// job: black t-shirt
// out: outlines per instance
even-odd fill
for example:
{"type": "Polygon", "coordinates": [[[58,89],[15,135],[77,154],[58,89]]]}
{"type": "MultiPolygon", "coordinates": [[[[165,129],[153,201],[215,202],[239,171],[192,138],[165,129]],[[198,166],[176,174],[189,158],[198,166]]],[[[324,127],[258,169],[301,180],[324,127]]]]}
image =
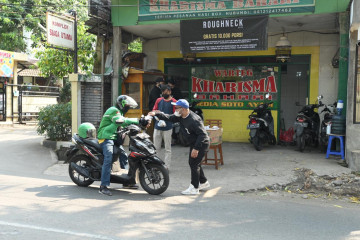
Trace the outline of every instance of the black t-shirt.
{"type": "Polygon", "coordinates": [[[155,86],[154,87],[151,91],[149,97],[149,110],[152,111],[154,106],[157,99],[161,97],[161,89],[159,87],[155,86]]]}
{"type": "Polygon", "coordinates": [[[179,88],[175,87],[171,89],[171,91],[173,98],[177,100],[182,99],[183,99],[182,93],[181,92],[179,88]]]}

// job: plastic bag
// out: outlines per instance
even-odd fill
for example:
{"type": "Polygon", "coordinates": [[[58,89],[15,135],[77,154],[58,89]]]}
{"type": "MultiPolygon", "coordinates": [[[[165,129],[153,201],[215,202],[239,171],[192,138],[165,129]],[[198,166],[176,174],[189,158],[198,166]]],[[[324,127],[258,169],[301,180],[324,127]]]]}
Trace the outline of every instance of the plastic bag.
{"type": "Polygon", "coordinates": [[[293,142],[293,137],[295,133],[293,127],[292,127],[287,130],[288,131],[282,131],[284,130],[280,129],[280,141],[285,142],[293,142]]]}

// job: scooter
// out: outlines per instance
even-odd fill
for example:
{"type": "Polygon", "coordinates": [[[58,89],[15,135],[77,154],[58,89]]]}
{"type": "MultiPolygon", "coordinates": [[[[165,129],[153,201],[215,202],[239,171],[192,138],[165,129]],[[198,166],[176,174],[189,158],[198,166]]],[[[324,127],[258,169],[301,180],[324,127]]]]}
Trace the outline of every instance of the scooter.
{"type": "Polygon", "coordinates": [[[328,144],[328,138],[327,129],[331,127],[333,115],[335,114],[336,105],[337,103],[336,102],[332,105],[328,105],[324,104],[325,107],[324,108],[320,113],[320,114],[325,113],[324,116],[322,123],[321,121],[320,132],[319,143],[321,151],[326,152],[326,151],[328,144]]]}
{"type": "Polygon", "coordinates": [[[269,105],[274,102],[267,102],[270,95],[266,93],[266,98],[265,102],[257,106],[249,116],[249,124],[247,125],[247,129],[250,129],[250,141],[254,146],[257,151],[261,151],[263,147],[263,144],[268,143],[272,145],[276,145],[276,138],[274,134],[274,123],[273,119],[269,105]]]}
{"type": "MultiPolygon", "coordinates": [[[[149,140],[150,136],[141,130],[139,126],[133,124],[120,129],[118,133],[118,142],[114,145],[113,162],[119,160],[120,151],[119,147],[123,142],[126,135],[128,135],[130,140],[129,147],[130,153],[128,157],[129,165],[128,174],[118,175],[111,174],[110,182],[127,185],[136,184],[136,173],[139,169],[139,180],[143,189],[150,194],[157,195],[166,191],[169,185],[169,173],[163,161],[155,155],[156,151],[155,147],[151,141],[149,140]]],[[[73,182],[79,186],[86,187],[90,185],[95,181],[101,181],[101,173],[104,157],[102,153],[102,149],[97,139],[85,139],[74,133],[71,141],[75,144],[74,148],[70,150],[68,154],[69,164],[69,175],[73,182]]]]}
{"type": "Polygon", "coordinates": [[[303,152],[306,146],[310,146],[317,147],[319,142],[318,141],[320,118],[318,113],[313,110],[323,106],[321,100],[323,97],[322,95],[317,97],[317,102],[319,103],[305,105],[298,113],[294,124],[295,128],[294,140],[296,141],[297,147],[299,151],[303,152]]]}

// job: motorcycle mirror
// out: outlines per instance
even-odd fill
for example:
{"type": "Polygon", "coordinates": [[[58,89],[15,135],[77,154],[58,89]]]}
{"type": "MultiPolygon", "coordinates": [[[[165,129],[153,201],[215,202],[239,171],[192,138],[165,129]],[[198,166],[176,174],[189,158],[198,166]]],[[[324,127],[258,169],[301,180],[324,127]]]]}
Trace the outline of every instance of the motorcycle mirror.
{"type": "Polygon", "coordinates": [[[270,95],[268,92],[265,96],[266,99],[269,99],[270,95]]]}
{"type": "Polygon", "coordinates": [[[193,96],[194,100],[195,99],[197,98],[197,94],[196,92],[193,96]]]}
{"type": "Polygon", "coordinates": [[[318,100],[319,100],[323,99],[323,95],[319,95],[321,96],[318,96],[318,100]]]}

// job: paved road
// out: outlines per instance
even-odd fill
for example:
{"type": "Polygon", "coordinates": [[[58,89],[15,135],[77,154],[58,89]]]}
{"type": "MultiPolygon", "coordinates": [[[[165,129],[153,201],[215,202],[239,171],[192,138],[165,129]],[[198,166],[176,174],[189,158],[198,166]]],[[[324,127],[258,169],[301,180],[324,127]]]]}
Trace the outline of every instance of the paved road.
{"type": "Polygon", "coordinates": [[[350,240],[360,239],[360,206],[339,201],[303,199],[289,195],[253,194],[233,194],[221,193],[219,188],[215,187],[199,196],[180,196],[177,188],[171,188],[162,196],[151,196],[141,190],[114,190],[112,198],[97,194],[97,186],[86,188],[77,187],[67,177],[43,175],[44,170],[53,164],[49,150],[38,146],[40,138],[28,129],[0,129],[1,138],[0,143],[0,162],[1,166],[0,175],[0,239],[20,240],[25,239],[141,239],[255,239],[293,239],[317,239],[350,240]],[[33,147],[42,153],[43,157],[33,158],[27,147],[33,147]]]}

